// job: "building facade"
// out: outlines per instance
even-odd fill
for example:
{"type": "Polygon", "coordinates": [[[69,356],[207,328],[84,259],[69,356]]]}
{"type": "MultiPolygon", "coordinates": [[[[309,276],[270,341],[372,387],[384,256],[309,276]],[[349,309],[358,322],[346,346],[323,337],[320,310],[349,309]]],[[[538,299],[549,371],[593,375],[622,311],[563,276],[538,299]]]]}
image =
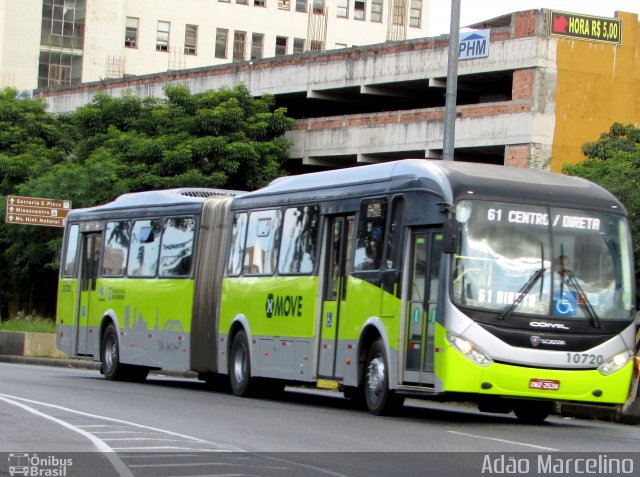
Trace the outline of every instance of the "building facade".
{"type": "Polygon", "coordinates": [[[0,0],[0,87],[10,86],[25,90],[209,66],[231,62],[240,62],[309,51],[323,51],[354,46],[424,37],[428,34],[427,28],[430,0],[191,0],[184,2],[161,0],[0,0]]]}
{"type": "MultiPolygon", "coordinates": [[[[70,111],[91,101],[97,91],[117,96],[125,94],[163,97],[162,87],[168,83],[184,84],[194,93],[244,82],[253,95],[274,94],[278,105],[286,107],[296,123],[287,135],[291,142],[289,169],[293,172],[339,167],[404,158],[441,158],[443,142],[445,89],[447,67],[448,37],[442,36],[323,52],[309,52],[256,61],[144,76],[41,91],[52,112],[70,111]]],[[[456,159],[560,171],[563,164],[582,161],[581,147],[585,142],[594,141],[615,122],[640,124],[640,27],[637,14],[619,12],[623,39],[620,45],[551,36],[549,32],[550,16],[547,10],[531,10],[507,15],[475,25],[479,29],[490,30],[485,56],[459,61],[459,69],[455,149],[456,159]]]]}

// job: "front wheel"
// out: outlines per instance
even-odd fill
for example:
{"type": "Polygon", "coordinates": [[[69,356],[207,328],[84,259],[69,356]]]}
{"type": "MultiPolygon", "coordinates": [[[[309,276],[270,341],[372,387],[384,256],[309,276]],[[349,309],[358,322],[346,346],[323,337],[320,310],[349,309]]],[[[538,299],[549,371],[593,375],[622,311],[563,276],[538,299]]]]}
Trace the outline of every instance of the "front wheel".
{"type": "Polygon", "coordinates": [[[241,330],[235,335],[231,346],[229,366],[229,381],[233,393],[238,396],[248,396],[251,391],[251,373],[250,354],[248,342],[245,331],[241,330]]]}
{"type": "Polygon", "coordinates": [[[388,372],[388,365],[382,340],[378,339],[371,346],[368,352],[364,372],[364,397],[366,405],[370,413],[376,415],[380,415],[387,414],[401,406],[403,399],[395,394],[395,392],[389,389],[388,372]]]}
{"type": "Polygon", "coordinates": [[[513,405],[514,412],[520,421],[529,424],[541,424],[549,415],[552,411],[553,407],[553,402],[541,401],[519,401],[513,405]]]}

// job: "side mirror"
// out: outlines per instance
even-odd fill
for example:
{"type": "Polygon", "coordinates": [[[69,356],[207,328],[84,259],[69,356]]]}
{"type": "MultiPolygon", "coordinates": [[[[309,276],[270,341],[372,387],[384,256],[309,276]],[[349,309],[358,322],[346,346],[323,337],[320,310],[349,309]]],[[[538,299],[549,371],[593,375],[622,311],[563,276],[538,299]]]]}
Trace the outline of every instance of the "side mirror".
{"type": "Polygon", "coordinates": [[[456,252],[458,247],[458,237],[459,233],[458,224],[455,217],[454,207],[450,204],[446,203],[440,203],[440,212],[444,215],[443,226],[443,237],[442,252],[448,254],[452,254],[456,252]]]}

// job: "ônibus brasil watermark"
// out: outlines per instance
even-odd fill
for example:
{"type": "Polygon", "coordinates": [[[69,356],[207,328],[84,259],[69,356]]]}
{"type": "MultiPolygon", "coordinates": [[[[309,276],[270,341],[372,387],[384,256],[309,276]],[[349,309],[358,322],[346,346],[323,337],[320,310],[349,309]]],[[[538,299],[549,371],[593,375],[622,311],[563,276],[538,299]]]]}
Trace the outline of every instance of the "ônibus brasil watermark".
{"type": "Polygon", "coordinates": [[[46,477],[67,477],[68,468],[72,467],[73,463],[73,458],[60,458],[53,455],[42,456],[35,453],[10,453],[8,457],[9,465],[9,476],[46,477]]]}

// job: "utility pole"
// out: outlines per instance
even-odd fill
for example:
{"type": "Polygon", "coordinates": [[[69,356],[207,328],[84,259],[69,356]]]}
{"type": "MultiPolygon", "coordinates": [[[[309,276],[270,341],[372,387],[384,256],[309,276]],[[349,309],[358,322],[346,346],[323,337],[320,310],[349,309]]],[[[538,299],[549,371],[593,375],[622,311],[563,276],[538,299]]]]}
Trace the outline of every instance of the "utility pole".
{"type": "Polygon", "coordinates": [[[457,93],[459,42],[460,18],[460,8],[461,0],[451,0],[451,15],[448,54],[447,75],[446,89],[445,108],[444,136],[443,141],[443,160],[449,161],[453,161],[454,157],[455,129],[457,93]]]}

